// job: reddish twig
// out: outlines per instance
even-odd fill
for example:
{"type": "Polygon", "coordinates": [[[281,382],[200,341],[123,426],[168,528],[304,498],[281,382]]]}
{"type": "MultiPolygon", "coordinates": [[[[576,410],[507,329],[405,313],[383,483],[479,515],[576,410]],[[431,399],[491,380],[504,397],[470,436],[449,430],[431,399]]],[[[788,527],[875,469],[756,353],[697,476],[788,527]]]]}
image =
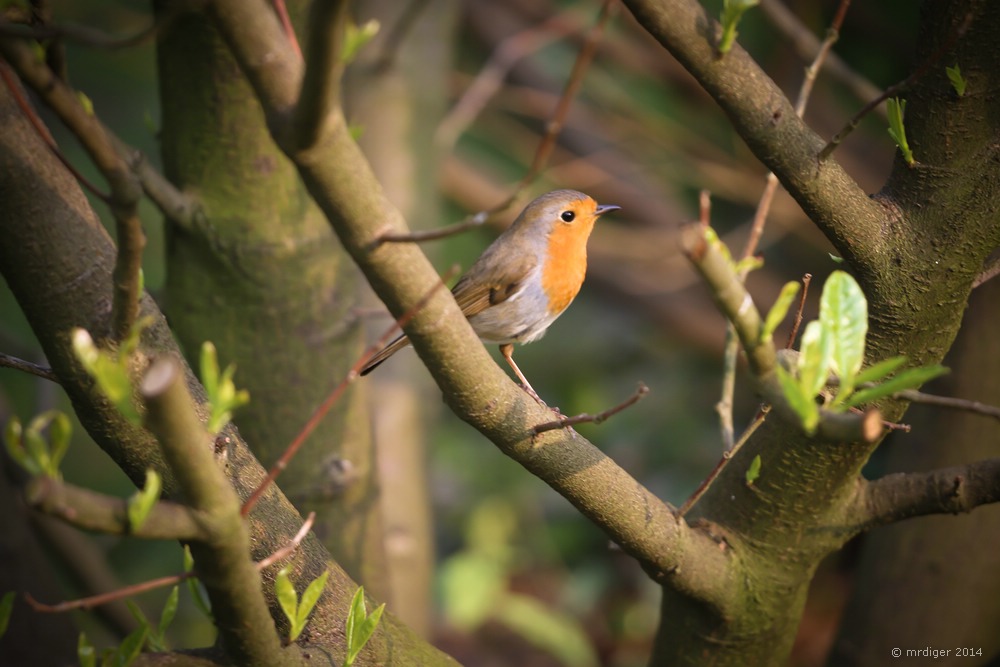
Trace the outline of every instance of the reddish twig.
{"type": "Polygon", "coordinates": [[[803,289],[801,294],[791,330],[788,338],[786,342],[785,349],[791,349],[800,327],[803,319],[803,314],[809,288],[811,281],[812,275],[807,273],[802,276],[803,289]]]}
{"type": "Polygon", "coordinates": [[[358,377],[361,369],[375,354],[387,344],[392,336],[418,313],[435,293],[457,272],[457,267],[452,267],[417,303],[400,317],[372,344],[367,348],[323,402],[313,413],[270,470],[265,478],[242,505],[241,514],[246,517],[263,494],[287,466],[308,437],[337,402],[350,384],[358,377]]]}
{"type": "Polygon", "coordinates": [[[267,557],[256,563],[257,570],[262,570],[276,562],[284,559],[292,555],[298,548],[310,530],[314,522],[316,514],[315,512],[310,512],[300,529],[287,544],[276,551],[267,557]]]}
{"type": "Polygon", "coordinates": [[[136,595],[142,593],[182,582],[194,576],[194,572],[185,572],[135,584],[113,591],[75,600],[49,605],[35,600],[31,594],[26,592],[25,598],[29,605],[36,611],[46,613],[62,613],[77,610],[85,610],[136,595]]]}
{"type": "Polygon", "coordinates": [[[291,44],[293,49],[301,61],[303,57],[302,51],[290,19],[285,2],[285,0],[273,0],[273,4],[287,38],[291,44]]]}
{"type": "Polygon", "coordinates": [[[613,407],[594,415],[586,413],[579,414],[572,417],[564,417],[558,420],[537,425],[531,428],[531,433],[533,438],[544,432],[566,428],[583,423],[599,424],[633,405],[644,397],[649,392],[649,388],[641,382],[635,392],[626,400],[613,407]]]}

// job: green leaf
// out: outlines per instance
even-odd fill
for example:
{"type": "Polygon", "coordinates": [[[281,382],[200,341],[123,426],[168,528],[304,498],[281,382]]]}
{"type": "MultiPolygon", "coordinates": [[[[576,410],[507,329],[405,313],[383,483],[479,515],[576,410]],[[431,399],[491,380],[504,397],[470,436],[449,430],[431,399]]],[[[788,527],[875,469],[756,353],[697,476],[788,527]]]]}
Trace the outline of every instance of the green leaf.
{"type": "Polygon", "coordinates": [[[524,595],[511,593],[506,595],[495,613],[497,620],[531,643],[558,659],[560,663],[569,667],[595,667],[600,664],[590,640],[577,621],[568,615],[547,607],[537,599],[524,595]]]}
{"type": "Polygon", "coordinates": [[[158,641],[161,645],[160,650],[165,650],[164,637],[176,614],[179,600],[179,586],[174,586],[169,593],[162,612],[160,618],[157,630],[158,636],[158,641]]]}
{"type": "Polygon", "coordinates": [[[886,100],[889,125],[888,132],[900,149],[906,162],[911,165],[915,162],[912,152],[907,141],[903,117],[905,111],[906,101],[895,98],[891,98],[886,100]]]}
{"type": "Polygon", "coordinates": [[[764,343],[771,339],[774,332],[784,319],[793,302],[800,288],[800,283],[792,281],[784,285],[778,297],[768,313],[765,320],[760,336],[760,342],[764,343]]]}
{"type": "Polygon", "coordinates": [[[209,341],[204,341],[201,350],[200,360],[201,380],[206,392],[210,397],[215,395],[218,391],[219,368],[217,355],[217,351],[213,343],[209,341]]]}
{"type": "Polygon", "coordinates": [[[94,646],[88,641],[85,633],[82,630],[79,635],[77,649],[77,656],[80,667],[96,667],[97,661],[97,656],[94,646]]]}
{"type": "Polygon", "coordinates": [[[868,328],[867,309],[867,302],[858,284],[850,274],[837,270],[832,273],[825,283],[820,302],[820,321],[826,335],[830,337],[833,344],[833,356],[831,368],[839,376],[840,384],[833,405],[837,405],[853,391],[858,373],[863,365],[865,348],[865,340],[868,328]]]}
{"type": "Polygon", "coordinates": [[[89,116],[94,116],[94,109],[92,100],[83,92],[78,90],[76,93],[79,101],[85,112],[89,116]]]}
{"type": "Polygon", "coordinates": [[[297,625],[301,631],[305,626],[313,609],[318,601],[324,589],[328,577],[329,571],[325,571],[311,582],[303,593],[298,607],[296,621],[297,625]]]}
{"type": "Polygon", "coordinates": [[[136,532],[141,528],[153,508],[160,498],[162,487],[162,482],[158,473],[151,468],[146,471],[145,486],[130,498],[127,505],[127,510],[131,531],[136,532]]]}
{"type": "Polygon", "coordinates": [[[384,603],[377,608],[369,615],[367,615],[363,585],[354,594],[345,624],[345,637],[347,645],[347,654],[343,663],[344,667],[350,667],[374,633],[385,607],[384,603]]]}
{"type": "Polygon", "coordinates": [[[50,461],[51,462],[52,476],[58,476],[61,463],[69,447],[72,431],[72,426],[68,416],[61,412],[55,412],[49,427],[49,438],[51,446],[50,461]]]}
{"type": "Polygon", "coordinates": [[[347,64],[353,61],[360,49],[368,43],[376,36],[380,29],[380,24],[376,19],[372,19],[359,26],[349,21],[345,27],[343,43],[340,56],[342,63],[347,64]]]}
{"type": "Polygon", "coordinates": [[[948,368],[938,365],[932,365],[904,370],[886,382],[872,387],[859,390],[852,395],[846,403],[848,407],[855,407],[910,389],[918,387],[926,382],[949,372],[948,368]]]}
{"type": "Polygon", "coordinates": [[[906,363],[907,357],[900,355],[883,360],[861,371],[855,378],[857,385],[875,382],[879,381],[891,374],[906,363]]]}
{"type": "Polygon", "coordinates": [[[5,448],[13,460],[31,475],[40,475],[41,471],[37,464],[28,454],[23,442],[23,428],[18,417],[12,416],[9,420],[5,428],[4,437],[5,448]]]}
{"type": "Polygon", "coordinates": [[[961,73],[959,66],[957,64],[952,67],[946,67],[946,74],[954,89],[958,96],[960,97],[964,96],[967,84],[961,73]]]}
{"type": "Polygon", "coordinates": [[[749,257],[745,257],[736,262],[735,267],[736,272],[742,275],[747,274],[764,266],[764,260],[760,257],[753,256],[749,257]]]}
{"type": "Polygon", "coordinates": [[[0,600],[0,639],[4,636],[7,630],[11,616],[15,599],[15,592],[11,591],[7,591],[0,600]]]}
{"type": "Polygon", "coordinates": [[[733,43],[737,35],[736,28],[744,13],[749,9],[759,4],[759,0],[724,0],[722,14],[720,20],[723,30],[718,47],[718,51],[722,54],[728,53],[731,49],[733,43]]]}
{"type": "Polygon", "coordinates": [[[812,435],[815,431],[819,421],[819,409],[812,396],[807,396],[795,378],[781,366],[777,366],[775,370],[785,398],[789,405],[799,417],[800,423],[807,434],[812,435]]]}
{"type": "Polygon", "coordinates": [[[296,626],[298,602],[298,596],[291,581],[288,576],[290,569],[286,566],[279,571],[275,580],[275,590],[280,607],[288,620],[290,625],[289,641],[292,642],[297,638],[296,626]]]}
{"type": "Polygon", "coordinates": [[[219,432],[231,420],[232,411],[248,403],[250,399],[249,394],[245,389],[237,391],[232,381],[236,366],[230,364],[220,375],[216,347],[209,341],[205,341],[202,346],[200,363],[201,369],[202,383],[205,388],[210,407],[210,414],[207,426],[207,430],[213,435],[219,432]]]}
{"type": "Polygon", "coordinates": [[[129,336],[123,341],[117,353],[99,350],[88,332],[80,328],[74,329],[72,335],[72,347],[80,362],[97,383],[101,391],[130,422],[138,426],[141,422],[141,415],[132,400],[132,388],[128,371],[129,357],[137,345],[140,332],[143,327],[148,326],[149,318],[138,320],[129,336]]]}
{"type": "Polygon", "coordinates": [[[827,383],[834,352],[834,341],[826,328],[818,321],[813,321],[808,323],[803,332],[798,359],[798,382],[802,395],[808,398],[811,402],[817,396],[827,383]]]}
{"type": "Polygon", "coordinates": [[[147,633],[149,629],[149,625],[144,625],[139,628],[128,635],[122,642],[118,648],[117,652],[118,656],[118,664],[124,667],[130,664],[139,654],[145,642],[147,633]]]}
{"type": "Polygon", "coordinates": [[[760,475],[762,464],[760,455],[759,454],[755,456],[745,474],[745,481],[748,486],[752,485],[760,475]]]}
{"type": "MultiPolygon", "coordinates": [[[[210,620],[213,616],[210,605],[202,590],[196,577],[188,577],[186,581],[189,591],[195,604],[210,620]]],[[[194,560],[188,545],[184,545],[184,551],[183,566],[185,572],[193,572],[194,560]]]]}

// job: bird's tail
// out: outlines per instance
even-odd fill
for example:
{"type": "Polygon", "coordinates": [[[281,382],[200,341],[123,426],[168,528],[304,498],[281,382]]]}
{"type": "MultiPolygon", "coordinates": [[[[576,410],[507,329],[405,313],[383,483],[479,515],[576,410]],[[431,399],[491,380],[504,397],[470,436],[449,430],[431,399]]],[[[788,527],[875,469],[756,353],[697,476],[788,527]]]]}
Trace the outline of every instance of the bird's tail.
{"type": "Polygon", "coordinates": [[[367,375],[396,352],[409,344],[408,338],[404,335],[402,334],[370,358],[360,372],[361,376],[367,375]]]}

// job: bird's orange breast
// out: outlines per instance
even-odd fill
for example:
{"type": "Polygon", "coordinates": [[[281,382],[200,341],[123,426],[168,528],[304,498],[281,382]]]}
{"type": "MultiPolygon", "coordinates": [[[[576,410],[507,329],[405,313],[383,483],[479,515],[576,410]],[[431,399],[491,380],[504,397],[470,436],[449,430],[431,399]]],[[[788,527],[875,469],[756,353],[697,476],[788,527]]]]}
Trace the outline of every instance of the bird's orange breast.
{"type": "Polygon", "coordinates": [[[557,223],[548,238],[548,254],[541,276],[542,284],[549,301],[548,306],[550,314],[558,314],[567,308],[580,290],[586,273],[586,245],[594,223],[594,217],[589,219],[577,220],[575,224],[565,224],[557,223]]]}

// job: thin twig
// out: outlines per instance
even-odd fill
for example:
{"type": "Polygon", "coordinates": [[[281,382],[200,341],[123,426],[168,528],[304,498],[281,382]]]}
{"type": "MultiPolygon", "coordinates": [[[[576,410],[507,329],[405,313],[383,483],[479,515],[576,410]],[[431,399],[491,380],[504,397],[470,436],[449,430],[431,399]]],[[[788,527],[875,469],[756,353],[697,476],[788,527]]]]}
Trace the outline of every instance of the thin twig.
{"type": "Polygon", "coordinates": [[[457,267],[452,267],[418,302],[400,317],[373,343],[367,348],[323,402],[313,413],[270,470],[264,479],[242,505],[241,514],[246,517],[268,488],[286,467],[307,439],[346,390],[347,386],[357,378],[361,369],[377,352],[385,346],[393,335],[410,321],[426,304],[429,300],[457,271],[457,267]]]}
{"type": "Polygon", "coordinates": [[[273,0],[273,5],[281,23],[283,29],[294,51],[301,61],[303,56],[302,51],[289,16],[289,14],[284,0],[273,0]]]}
{"type": "Polygon", "coordinates": [[[68,24],[58,25],[38,25],[30,26],[0,21],[0,37],[9,37],[42,41],[57,39],[73,42],[94,48],[110,50],[126,49],[142,45],[151,41],[164,26],[162,19],[142,29],[133,35],[122,37],[113,36],[93,27],[68,24]]]}
{"type": "Polygon", "coordinates": [[[50,605],[37,601],[29,592],[24,594],[27,602],[36,612],[51,613],[62,613],[77,610],[85,610],[152,590],[180,583],[196,575],[191,571],[150,580],[129,586],[113,591],[65,602],[50,605]]]}
{"type": "Polygon", "coordinates": [[[597,20],[588,33],[574,63],[570,75],[535,153],[528,170],[507,198],[492,208],[469,216],[455,225],[431,232],[420,232],[399,234],[395,233],[383,234],[376,239],[375,246],[387,242],[416,242],[442,238],[466,231],[481,224],[491,216],[507,209],[513,204],[524,190],[537,180],[547,164],[563,126],[571,104],[581,85],[583,77],[595,54],[606,24],[618,7],[615,0],[605,0],[597,20]]]}
{"type": "Polygon", "coordinates": [[[313,525],[316,516],[316,512],[310,512],[302,526],[293,538],[285,545],[257,563],[256,564],[257,569],[261,571],[276,562],[284,559],[292,555],[299,547],[313,525]]]}
{"type": "Polygon", "coordinates": [[[614,406],[595,415],[584,413],[537,425],[531,428],[530,432],[533,438],[544,432],[566,428],[583,423],[599,424],[633,405],[644,397],[650,390],[644,383],[640,383],[634,393],[626,400],[614,406]]]}
{"type": "Polygon", "coordinates": [[[972,413],[1000,420],[1000,407],[994,406],[971,400],[927,394],[916,390],[908,390],[895,394],[896,398],[911,402],[972,413]]]}
{"type": "Polygon", "coordinates": [[[883,93],[864,106],[848,122],[826,145],[817,156],[822,163],[829,156],[858,125],[865,116],[887,99],[896,95],[913,84],[927,72],[931,66],[944,56],[964,34],[971,23],[974,14],[970,11],[956,28],[954,32],[909,76],[884,90],[883,93]]]}
{"type": "Polygon", "coordinates": [[[5,367],[21,371],[54,382],[59,383],[59,379],[51,368],[30,362],[4,353],[0,353],[0,367],[5,367]]]}
{"type": "Polygon", "coordinates": [[[793,321],[792,327],[789,333],[789,336],[786,342],[785,349],[791,349],[798,334],[803,318],[804,309],[812,276],[811,274],[807,273],[802,276],[802,283],[803,287],[793,321]]]}

